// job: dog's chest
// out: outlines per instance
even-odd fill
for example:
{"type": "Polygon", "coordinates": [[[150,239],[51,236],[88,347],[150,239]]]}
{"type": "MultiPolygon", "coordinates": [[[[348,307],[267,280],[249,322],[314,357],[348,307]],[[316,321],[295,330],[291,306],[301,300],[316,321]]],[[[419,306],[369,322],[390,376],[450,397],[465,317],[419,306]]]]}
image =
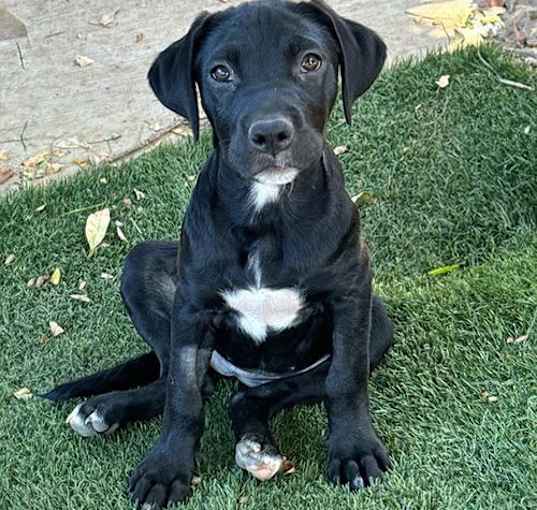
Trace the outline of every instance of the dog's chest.
{"type": "Polygon", "coordinates": [[[255,342],[259,344],[263,342],[270,332],[278,332],[289,328],[300,322],[300,313],[304,306],[304,299],[302,293],[296,288],[272,288],[263,284],[263,273],[261,257],[258,250],[253,250],[249,255],[245,270],[247,286],[223,291],[222,296],[229,307],[236,312],[236,323],[238,328],[255,342]]]}

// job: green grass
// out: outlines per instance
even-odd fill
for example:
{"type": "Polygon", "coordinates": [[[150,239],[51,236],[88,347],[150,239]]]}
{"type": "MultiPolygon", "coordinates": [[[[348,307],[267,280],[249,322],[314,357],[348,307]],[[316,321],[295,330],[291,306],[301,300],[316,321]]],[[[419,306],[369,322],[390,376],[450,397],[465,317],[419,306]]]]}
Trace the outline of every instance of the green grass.
{"type": "MultiPolygon", "coordinates": [[[[363,207],[363,229],[372,249],[377,291],[385,297],[397,327],[395,349],[371,382],[371,404],[376,426],[393,455],[395,468],[382,484],[355,495],[324,481],[326,417],[321,407],[300,408],[278,416],[274,427],[283,451],[298,465],[296,474],[261,485],[234,468],[232,439],[225,405],[233,383],[221,384],[209,405],[203,446],[202,481],[187,509],[290,509],[326,510],[331,508],[432,510],[441,509],[537,509],[537,323],[525,343],[507,344],[505,338],[528,333],[537,311],[537,93],[503,86],[485,69],[474,51],[447,56],[430,56],[421,63],[404,63],[386,74],[356,107],[353,127],[344,126],[340,110],[334,115],[329,136],[333,145],[347,144],[350,150],[341,156],[351,194],[366,190],[378,198],[376,204],[363,207]],[[462,269],[441,277],[426,276],[429,270],[452,263],[462,263],[462,269]],[[442,74],[452,75],[449,88],[439,91],[434,82],[442,74]],[[480,397],[483,390],[498,398],[494,403],[480,397]]],[[[10,266],[0,265],[0,508],[13,510],[104,509],[130,508],[126,498],[126,477],[158,435],[159,421],[133,425],[108,439],[86,440],[74,435],[63,421],[73,404],[58,409],[39,399],[17,400],[11,395],[22,386],[39,392],[63,380],[103,368],[145,349],[129,322],[118,293],[118,274],[128,249],[146,238],[178,238],[179,224],[192,187],[192,178],[210,149],[210,136],[206,132],[201,143],[160,148],[118,169],[102,168],[63,183],[19,193],[0,200],[0,261],[12,253],[17,257],[10,266]],[[88,259],[84,238],[85,216],[105,205],[111,207],[113,220],[122,220],[129,243],[119,241],[111,229],[106,240],[111,244],[88,259]],[[60,266],[64,277],[58,287],[27,289],[27,280],[60,266]],[[69,299],[81,278],[87,281],[91,305],[69,299]],[[53,319],[65,327],[65,334],[51,339],[47,323],[53,319]],[[133,187],[145,192],[146,199],[134,201],[133,187]],[[128,195],[136,206],[128,209],[121,201],[128,195]],[[115,275],[114,281],[100,278],[102,271],[115,275]],[[47,205],[43,212],[34,212],[42,203],[47,205]]],[[[496,49],[481,50],[502,76],[537,86],[537,76],[505,59],[496,49]]]]}

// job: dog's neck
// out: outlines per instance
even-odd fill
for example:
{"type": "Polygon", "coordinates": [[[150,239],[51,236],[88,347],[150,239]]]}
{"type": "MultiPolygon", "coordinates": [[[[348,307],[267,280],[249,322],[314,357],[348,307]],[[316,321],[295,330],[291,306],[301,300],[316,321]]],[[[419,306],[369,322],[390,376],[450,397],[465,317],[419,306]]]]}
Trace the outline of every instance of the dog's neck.
{"type": "Polygon", "coordinates": [[[220,206],[224,208],[235,225],[246,225],[270,223],[282,221],[282,216],[292,216],[295,221],[301,218],[312,220],[318,215],[322,215],[326,205],[326,200],[330,199],[330,180],[327,175],[328,170],[322,158],[309,168],[301,171],[291,182],[284,184],[267,184],[251,178],[246,178],[225,163],[216,151],[214,155],[217,163],[213,168],[217,168],[217,174],[213,182],[220,206]]]}

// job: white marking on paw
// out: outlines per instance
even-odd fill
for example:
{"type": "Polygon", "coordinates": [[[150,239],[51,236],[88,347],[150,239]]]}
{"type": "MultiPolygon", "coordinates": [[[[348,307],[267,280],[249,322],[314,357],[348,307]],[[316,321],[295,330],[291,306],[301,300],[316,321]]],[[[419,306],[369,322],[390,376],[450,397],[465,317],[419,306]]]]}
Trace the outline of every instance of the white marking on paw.
{"type": "Polygon", "coordinates": [[[85,417],[81,410],[82,404],[78,404],[69,415],[66,420],[73,430],[84,437],[90,437],[103,434],[108,435],[115,431],[119,427],[119,423],[115,423],[110,426],[105,421],[103,416],[95,409],[89,416],[85,417]]]}
{"type": "Polygon", "coordinates": [[[281,331],[293,326],[304,303],[302,296],[296,289],[289,288],[277,289],[251,287],[251,288],[223,292],[222,296],[228,305],[239,313],[238,324],[241,330],[248,335],[258,344],[262,343],[266,338],[269,328],[276,331],[281,331]]]}
{"type": "Polygon", "coordinates": [[[66,420],[66,423],[68,423],[74,431],[84,437],[90,437],[98,434],[91,426],[86,423],[86,420],[81,412],[81,408],[83,404],[78,404],[69,415],[66,420]]]}
{"type": "Polygon", "coordinates": [[[272,478],[281,470],[284,459],[281,455],[274,451],[270,452],[262,451],[261,445],[257,442],[244,438],[236,444],[235,459],[237,465],[250,473],[256,478],[262,481],[266,481],[272,478]]]}
{"type": "Polygon", "coordinates": [[[288,168],[283,170],[267,171],[257,174],[250,192],[250,200],[256,212],[260,211],[263,207],[269,203],[275,202],[279,197],[284,185],[291,183],[295,179],[298,174],[298,170],[294,168],[288,168]]]}

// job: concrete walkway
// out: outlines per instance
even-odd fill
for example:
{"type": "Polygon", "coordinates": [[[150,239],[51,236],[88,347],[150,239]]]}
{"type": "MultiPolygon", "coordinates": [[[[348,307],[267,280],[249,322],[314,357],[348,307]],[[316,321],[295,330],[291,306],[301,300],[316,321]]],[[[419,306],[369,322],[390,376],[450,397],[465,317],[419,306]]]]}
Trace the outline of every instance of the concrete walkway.
{"type": "MultiPolygon", "coordinates": [[[[152,94],[146,82],[146,73],[150,64],[159,51],[183,34],[196,14],[203,10],[213,11],[241,2],[217,0],[121,0],[114,3],[107,0],[0,0],[0,191],[19,188],[24,183],[42,183],[86,168],[89,162],[121,161],[153,146],[163,140],[172,140],[187,131],[179,118],[161,106],[152,94]]],[[[391,61],[398,57],[420,53],[443,42],[431,33],[431,28],[415,24],[405,13],[406,9],[422,2],[418,0],[329,0],[330,4],[341,14],[375,28],[388,43],[391,61]]]]}

